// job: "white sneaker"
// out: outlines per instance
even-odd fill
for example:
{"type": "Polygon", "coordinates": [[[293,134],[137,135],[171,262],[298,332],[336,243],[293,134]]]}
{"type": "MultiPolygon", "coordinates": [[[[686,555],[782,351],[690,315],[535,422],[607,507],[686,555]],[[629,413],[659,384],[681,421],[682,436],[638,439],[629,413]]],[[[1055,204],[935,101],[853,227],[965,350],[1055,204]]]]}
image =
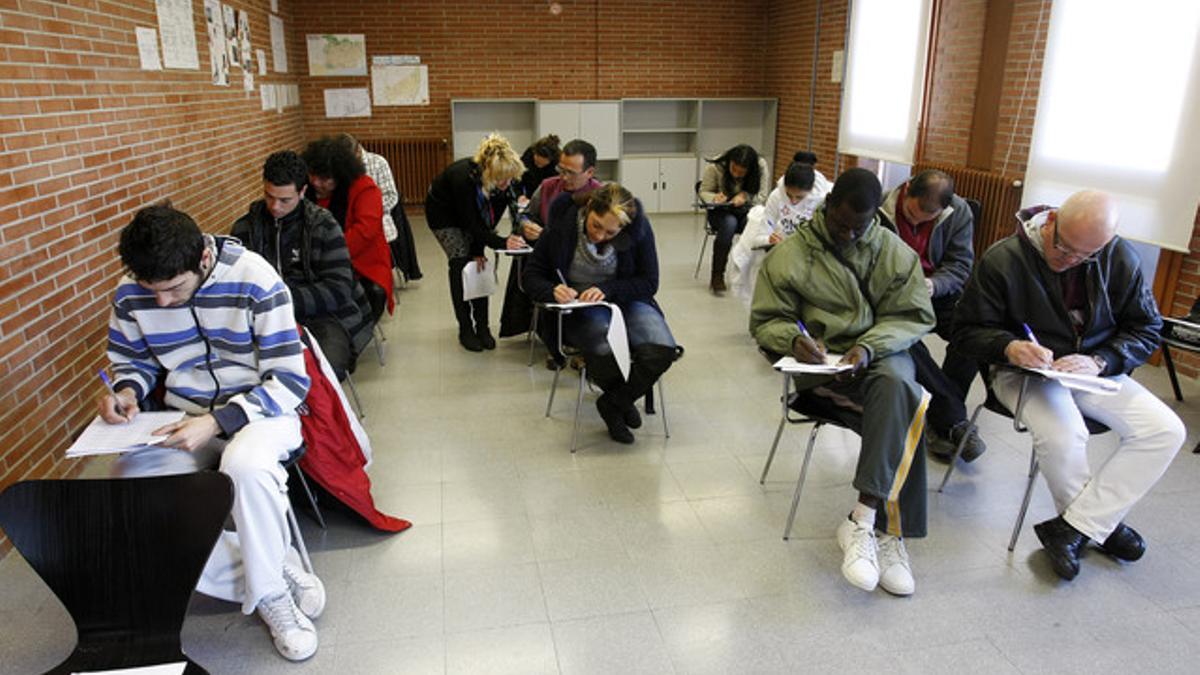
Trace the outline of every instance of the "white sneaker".
{"type": "Polygon", "coordinates": [[[260,601],[256,611],[269,628],[276,648],[283,657],[292,661],[302,661],[312,656],[318,648],[318,637],[314,625],[304,614],[300,612],[289,594],[282,593],[260,601]]]}
{"type": "Polygon", "coordinates": [[[878,555],[880,574],[879,585],[886,591],[894,595],[905,596],[913,594],[915,587],[915,581],[912,573],[908,555],[902,539],[888,534],[878,536],[878,555]]]}
{"type": "Polygon", "coordinates": [[[289,589],[290,594],[297,607],[310,619],[317,619],[323,612],[326,602],[326,594],[322,581],[315,575],[309,573],[286,562],[283,565],[283,575],[289,589]]]}
{"type": "Polygon", "coordinates": [[[877,544],[873,526],[862,524],[848,518],[838,526],[836,535],[839,545],[845,554],[841,568],[843,576],[853,585],[866,591],[873,591],[879,583],[879,565],[877,559],[877,544]]]}

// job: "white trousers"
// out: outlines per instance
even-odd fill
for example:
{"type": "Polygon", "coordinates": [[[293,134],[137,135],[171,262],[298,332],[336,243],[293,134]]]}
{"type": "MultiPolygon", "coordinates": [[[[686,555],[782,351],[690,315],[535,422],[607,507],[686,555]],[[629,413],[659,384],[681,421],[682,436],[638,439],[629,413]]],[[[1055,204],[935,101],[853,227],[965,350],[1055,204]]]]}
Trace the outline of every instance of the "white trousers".
{"type": "MultiPolygon", "coordinates": [[[[1095,541],[1103,543],[1129,511],[1159,480],[1184,442],[1187,431],[1178,416],[1158,398],[1129,376],[1120,375],[1112,378],[1123,383],[1120,392],[1109,397],[1067,389],[1055,381],[1030,378],[1022,420],[1030,429],[1034,450],[1058,511],[1071,526],[1095,541]],[[1121,438],[1115,453],[1093,472],[1089,466],[1086,448],[1089,437],[1084,416],[1106,425],[1121,438]]],[[[994,377],[993,390],[998,399],[1012,411],[1016,408],[1022,376],[1012,371],[999,371],[994,377]]]]}
{"type": "Polygon", "coordinates": [[[252,421],[226,442],[216,439],[195,452],[169,448],[155,447],[123,455],[114,468],[115,475],[127,477],[188,473],[217,467],[233,481],[234,499],[231,513],[237,532],[222,532],[202,573],[197,590],[213,597],[241,604],[243,613],[252,614],[261,599],[289,591],[281,571],[285,558],[298,562],[299,556],[291,549],[291,535],[287,520],[288,501],[286,472],[279,463],[302,443],[299,418],[294,414],[252,421]]]}

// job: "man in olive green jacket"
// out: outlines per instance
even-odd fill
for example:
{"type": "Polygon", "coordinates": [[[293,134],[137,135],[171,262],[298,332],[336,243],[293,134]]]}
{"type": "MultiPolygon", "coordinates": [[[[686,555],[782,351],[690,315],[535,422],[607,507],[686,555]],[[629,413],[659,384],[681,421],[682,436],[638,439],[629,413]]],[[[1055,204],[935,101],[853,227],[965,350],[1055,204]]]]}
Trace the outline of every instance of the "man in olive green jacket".
{"type": "Polygon", "coordinates": [[[750,315],[750,331],[764,351],[810,363],[824,363],[826,347],[851,369],[836,376],[810,375],[796,377],[801,397],[850,413],[836,415],[862,434],[862,444],[853,485],[860,494],[849,518],[838,527],[837,539],[844,552],[842,574],[859,589],[872,590],[878,585],[896,595],[910,595],[916,587],[902,537],[926,535],[923,421],[930,396],[917,384],[909,347],[934,327],[935,317],[917,255],[895,234],[880,226],[876,212],[882,197],[881,185],[871,172],[856,167],[840,175],[824,205],[766,257],[759,274],[750,315]]]}

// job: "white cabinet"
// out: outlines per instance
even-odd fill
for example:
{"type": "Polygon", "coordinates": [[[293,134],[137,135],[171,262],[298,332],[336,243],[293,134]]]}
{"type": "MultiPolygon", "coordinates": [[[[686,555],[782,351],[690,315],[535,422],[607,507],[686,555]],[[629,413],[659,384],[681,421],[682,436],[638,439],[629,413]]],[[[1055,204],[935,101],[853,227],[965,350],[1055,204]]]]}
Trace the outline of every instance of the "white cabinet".
{"type": "Polygon", "coordinates": [[[621,161],[621,183],[643,202],[647,212],[676,212],[687,211],[692,208],[695,182],[695,159],[690,156],[672,157],[648,157],[626,158],[621,161]]]}
{"type": "Polygon", "coordinates": [[[556,134],[563,144],[575,138],[580,138],[591,143],[597,148],[597,160],[616,160],[620,154],[620,104],[616,101],[539,101],[537,108],[537,136],[542,137],[549,134],[556,134]]]}

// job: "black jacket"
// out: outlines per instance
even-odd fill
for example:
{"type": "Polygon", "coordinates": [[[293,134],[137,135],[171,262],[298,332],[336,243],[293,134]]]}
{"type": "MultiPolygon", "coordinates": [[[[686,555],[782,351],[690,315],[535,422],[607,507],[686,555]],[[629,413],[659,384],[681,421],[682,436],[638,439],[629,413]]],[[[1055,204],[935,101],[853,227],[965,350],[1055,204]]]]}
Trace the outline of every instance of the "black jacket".
{"type": "Polygon", "coordinates": [[[290,292],[297,321],[303,324],[308,320],[333,315],[346,330],[356,351],[361,350],[371,336],[370,305],[362,287],[355,279],[344,237],[340,225],[329,211],[308,200],[302,200],[292,212],[277,222],[268,210],[262,199],[251,203],[247,213],[234,223],[231,233],[249,249],[265,258],[282,277],[290,292]]]}
{"type": "Polygon", "coordinates": [[[506,245],[505,237],[496,234],[489,200],[481,193],[482,173],[480,168],[471,158],[463,158],[452,163],[434,179],[429,188],[425,202],[425,211],[428,224],[432,230],[451,228],[461,228],[470,238],[470,256],[483,256],[485,245],[494,249],[503,249],[506,245]]]}
{"type": "MultiPolygon", "coordinates": [[[[635,301],[643,301],[658,307],[654,300],[659,280],[658,263],[654,235],[639,200],[636,204],[637,215],[610,244],[617,248],[617,270],[614,278],[597,286],[604,293],[606,301],[622,306],[635,301]]],[[[554,303],[553,289],[560,283],[558,273],[567,274],[577,245],[579,233],[578,220],[579,208],[567,194],[558,197],[552,205],[550,213],[552,224],[537,241],[534,252],[529,256],[522,279],[526,293],[536,302],[554,303]]]]}
{"type": "Polygon", "coordinates": [[[1075,353],[1100,356],[1107,363],[1103,375],[1127,374],[1146,361],[1158,345],[1162,323],[1153,294],[1143,278],[1138,257],[1131,245],[1117,236],[1102,249],[1097,260],[1085,263],[1087,314],[1081,334],[1077,336],[1068,315],[1058,273],[1053,272],[1020,226],[1019,231],[990,247],[978,261],[956,309],[953,344],[963,354],[983,362],[1006,363],[1004,349],[1013,340],[1027,340],[1022,324],[1027,323],[1041,345],[1053,351],[1056,358],[1075,353]]]}

